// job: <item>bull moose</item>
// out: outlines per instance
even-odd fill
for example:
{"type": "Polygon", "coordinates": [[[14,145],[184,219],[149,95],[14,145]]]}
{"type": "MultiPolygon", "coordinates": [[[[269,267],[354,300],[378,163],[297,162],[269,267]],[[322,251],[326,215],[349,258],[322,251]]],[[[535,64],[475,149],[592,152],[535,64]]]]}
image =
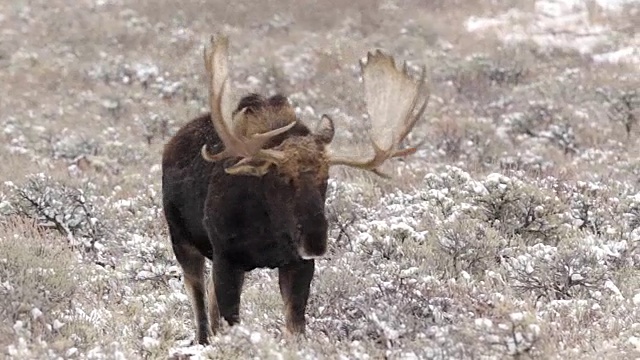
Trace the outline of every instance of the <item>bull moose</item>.
{"type": "Polygon", "coordinates": [[[195,319],[196,331],[195,342],[208,344],[208,335],[217,333],[222,317],[231,325],[239,322],[239,305],[245,273],[257,268],[278,268],[279,287],[285,308],[285,334],[305,334],[305,313],[316,259],[327,251],[328,223],[325,214],[325,200],[330,166],[343,165],[371,171],[381,176],[387,176],[378,169],[387,159],[412,154],[416,148],[399,149],[400,144],[422,116],[429,98],[425,83],[425,67],[418,81],[410,77],[405,64],[398,70],[394,59],[378,50],[368,53],[366,63],[360,62],[367,110],[371,123],[369,135],[374,152],[371,158],[344,156],[328,148],[334,136],[334,122],[328,115],[322,115],[314,132],[298,120],[293,107],[284,95],[266,97],[256,94],[246,94],[234,107],[228,61],[229,40],[225,34],[212,35],[204,50],[204,59],[208,82],[210,112],[189,121],[166,143],[162,158],[162,181],[163,207],[175,256],[183,271],[185,286],[189,293],[195,319]],[[205,258],[211,261],[212,271],[205,289],[205,258]]]}

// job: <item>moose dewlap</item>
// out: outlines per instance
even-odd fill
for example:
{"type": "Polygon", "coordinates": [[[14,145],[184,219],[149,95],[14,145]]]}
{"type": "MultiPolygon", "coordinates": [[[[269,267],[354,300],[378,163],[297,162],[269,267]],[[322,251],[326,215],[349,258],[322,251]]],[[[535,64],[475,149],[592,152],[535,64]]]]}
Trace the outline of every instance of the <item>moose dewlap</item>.
{"type": "Polygon", "coordinates": [[[378,169],[387,159],[414,153],[414,148],[398,149],[399,145],[421,117],[429,97],[425,82],[425,69],[418,80],[411,79],[405,66],[398,70],[393,58],[378,51],[368,54],[366,63],[361,62],[365,101],[371,121],[370,136],[374,154],[370,159],[344,156],[328,149],[335,132],[333,121],[327,115],[322,116],[316,129],[312,131],[298,120],[286,97],[279,95],[268,98],[255,94],[248,94],[233,104],[228,68],[228,38],[222,34],[211,38],[204,51],[204,62],[209,81],[210,112],[187,122],[165,146],[162,162],[163,207],[175,256],[183,270],[185,286],[190,294],[196,325],[196,343],[207,344],[209,335],[217,331],[222,317],[231,325],[239,322],[239,305],[245,272],[258,268],[278,268],[280,292],[285,306],[286,333],[300,334],[305,332],[305,311],[314,272],[314,259],[325,254],[327,247],[328,225],[325,213],[325,200],[330,165],[344,165],[359,168],[384,176],[378,169]],[[205,259],[212,261],[212,271],[205,289],[205,259]]]}

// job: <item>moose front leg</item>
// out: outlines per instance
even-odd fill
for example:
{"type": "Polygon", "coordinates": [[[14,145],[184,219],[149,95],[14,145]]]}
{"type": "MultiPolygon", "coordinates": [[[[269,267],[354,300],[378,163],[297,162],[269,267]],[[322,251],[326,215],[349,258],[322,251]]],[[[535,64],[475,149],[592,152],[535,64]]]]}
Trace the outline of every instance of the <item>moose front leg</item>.
{"type": "Polygon", "coordinates": [[[244,278],[244,271],[231,266],[228,261],[222,258],[215,258],[212,265],[212,271],[209,283],[209,295],[208,302],[211,330],[212,334],[216,334],[220,324],[220,317],[224,318],[230,326],[240,322],[239,314],[241,295],[244,278]]]}
{"type": "Polygon", "coordinates": [[[171,235],[174,242],[173,247],[176,257],[184,273],[184,283],[190,298],[194,316],[196,332],[194,343],[203,344],[208,344],[208,324],[205,306],[205,285],[204,280],[205,258],[196,249],[189,245],[185,244],[184,239],[179,237],[182,234],[174,227],[170,227],[171,235]]]}
{"type": "Polygon", "coordinates": [[[303,261],[287,265],[279,268],[279,285],[285,308],[285,330],[288,335],[293,335],[304,334],[305,330],[305,312],[310,290],[310,286],[314,273],[315,265],[314,260],[303,260],[303,261]]]}

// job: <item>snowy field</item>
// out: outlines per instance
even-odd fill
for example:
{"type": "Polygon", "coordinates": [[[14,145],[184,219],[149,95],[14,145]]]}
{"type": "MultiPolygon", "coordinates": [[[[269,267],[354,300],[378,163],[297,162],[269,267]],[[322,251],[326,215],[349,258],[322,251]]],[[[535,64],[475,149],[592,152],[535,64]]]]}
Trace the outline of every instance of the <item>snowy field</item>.
{"type": "Polygon", "coordinates": [[[640,2],[592,0],[500,1],[339,0],[199,1],[56,0],[0,1],[0,319],[0,358],[20,359],[640,359],[640,142],[640,2]],[[230,34],[233,86],[243,92],[286,93],[298,108],[301,119],[313,126],[323,112],[337,120],[336,147],[348,152],[367,152],[358,61],[370,50],[380,47],[415,68],[425,63],[433,96],[423,119],[409,139],[420,147],[416,155],[385,165],[390,181],[357,170],[334,168],[326,206],[331,228],[329,255],[318,262],[307,314],[307,339],[288,340],[282,336],[283,314],[275,270],[254,270],[244,283],[240,325],[223,329],[209,347],[190,346],[194,334],[191,309],[170,244],[161,206],[160,159],[163,144],[184,122],[208,109],[201,46],[216,29],[230,34]]]}

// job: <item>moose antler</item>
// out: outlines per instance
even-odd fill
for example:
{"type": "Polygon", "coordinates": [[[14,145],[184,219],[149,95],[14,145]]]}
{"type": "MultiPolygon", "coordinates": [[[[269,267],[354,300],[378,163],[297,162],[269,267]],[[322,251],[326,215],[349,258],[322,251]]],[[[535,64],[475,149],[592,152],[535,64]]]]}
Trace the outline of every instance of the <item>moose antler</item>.
{"type": "Polygon", "coordinates": [[[295,121],[287,125],[264,133],[260,133],[247,136],[237,133],[235,125],[237,117],[244,116],[244,109],[233,116],[233,107],[230,90],[228,68],[228,49],[229,41],[226,35],[218,34],[216,37],[212,36],[208,45],[204,50],[204,59],[206,71],[209,78],[209,96],[211,111],[211,121],[217,133],[225,148],[217,154],[210,154],[205,143],[200,151],[204,159],[212,162],[231,157],[242,157],[241,163],[245,163],[253,159],[258,159],[273,163],[281,161],[285,154],[274,149],[261,149],[270,139],[285,132],[294,126],[295,121]]]}
{"type": "Polygon", "coordinates": [[[371,122],[369,137],[374,150],[374,157],[368,160],[361,158],[340,156],[336,154],[329,155],[329,165],[345,165],[371,171],[382,177],[390,177],[379,171],[378,167],[391,158],[409,155],[416,151],[415,147],[401,149],[397,148],[421,117],[426,107],[429,97],[429,92],[425,90],[425,82],[426,70],[423,65],[420,79],[416,82],[408,75],[406,63],[402,65],[402,70],[398,70],[393,58],[378,50],[374,53],[368,52],[366,65],[360,61],[365,93],[365,101],[371,122]],[[424,98],[421,103],[420,99],[424,92],[424,98]]]}

